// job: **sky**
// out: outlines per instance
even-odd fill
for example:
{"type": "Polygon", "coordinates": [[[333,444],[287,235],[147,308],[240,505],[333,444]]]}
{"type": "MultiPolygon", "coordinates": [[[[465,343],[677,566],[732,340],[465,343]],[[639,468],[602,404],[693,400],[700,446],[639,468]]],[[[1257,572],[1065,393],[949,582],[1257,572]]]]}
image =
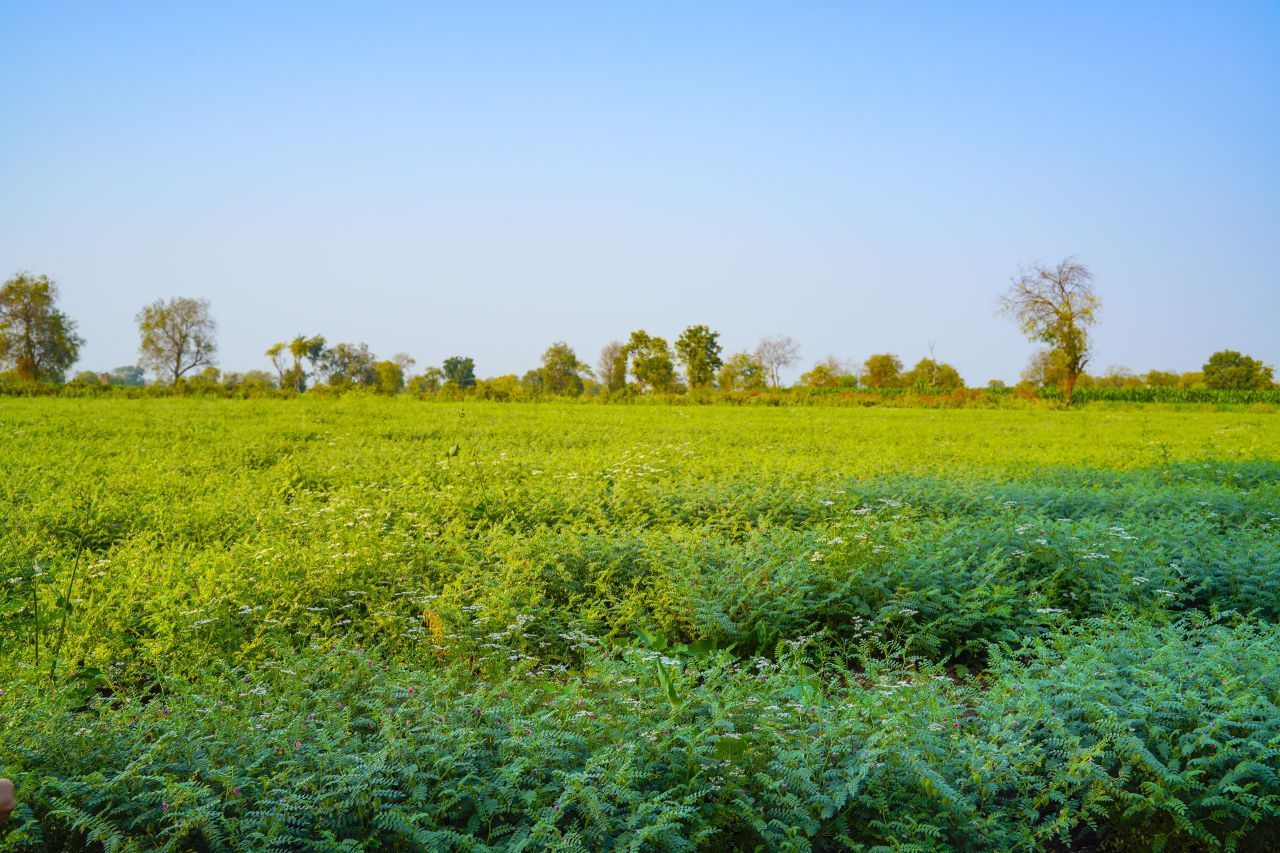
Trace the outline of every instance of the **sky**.
{"type": "Polygon", "coordinates": [[[974,385],[1015,380],[1034,348],[993,306],[1020,266],[1074,256],[1090,268],[1103,303],[1091,368],[1196,370],[1214,350],[1231,347],[1280,364],[1280,4],[1274,3],[524,3],[0,3],[0,274],[48,274],[85,340],[78,369],[106,370],[137,361],[136,312],[159,297],[206,297],[218,323],[219,365],[227,370],[268,369],[265,348],[298,333],[367,344],[382,357],[406,351],[422,366],[469,354],[480,376],[525,372],[551,342],[565,340],[593,365],[601,346],[641,328],[673,340],[686,325],[704,323],[719,331],[726,353],[752,347],[762,335],[790,335],[802,344],[802,368],[829,355],[857,362],[887,350],[911,364],[932,349],[974,385]]]}

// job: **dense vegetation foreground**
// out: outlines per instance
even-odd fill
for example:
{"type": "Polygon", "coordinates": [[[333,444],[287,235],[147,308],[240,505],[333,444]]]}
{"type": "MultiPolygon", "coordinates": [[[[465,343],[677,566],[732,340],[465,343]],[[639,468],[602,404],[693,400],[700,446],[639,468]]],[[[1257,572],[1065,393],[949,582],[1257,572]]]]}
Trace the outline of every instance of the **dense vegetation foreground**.
{"type": "Polygon", "coordinates": [[[845,409],[456,404],[349,397],[329,400],[15,399],[0,401],[0,770],[17,783],[20,808],[0,833],[0,849],[939,849],[1277,849],[1280,832],[1280,415],[1242,412],[845,409]]]}

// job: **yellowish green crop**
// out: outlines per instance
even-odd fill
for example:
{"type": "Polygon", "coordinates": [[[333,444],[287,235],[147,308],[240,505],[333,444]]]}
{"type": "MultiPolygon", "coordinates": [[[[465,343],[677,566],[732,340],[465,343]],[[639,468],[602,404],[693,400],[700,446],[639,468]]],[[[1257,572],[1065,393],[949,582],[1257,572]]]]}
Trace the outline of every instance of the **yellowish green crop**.
{"type": "Polygon", "coordinates": [[[1034,410],[451,403],[349,396],[324,399],[3,399],[0,415],[0,772],[17,782],[21,808],[0,834],[0,849],[109,849],[1035,849],[1064,844],[1125,849],[1266,849],[1280,841],[1280,417],[1263,411],[1034,410]]]}

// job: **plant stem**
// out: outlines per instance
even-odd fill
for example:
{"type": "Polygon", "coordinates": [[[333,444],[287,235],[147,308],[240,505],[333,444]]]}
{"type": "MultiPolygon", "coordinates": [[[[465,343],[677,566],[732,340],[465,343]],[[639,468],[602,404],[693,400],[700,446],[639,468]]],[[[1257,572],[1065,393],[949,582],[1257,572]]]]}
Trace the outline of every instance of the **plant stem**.
{"type": "Polygon", "coordinates": [[[56,673],[56,669],[64,639],[67,624],[71,610],[71,598],[83,548],[82,544],[78,546],[67,588],[62,604],[63,614],[56,645],[54,649],[49,678],[53,681],[56,673]]]}

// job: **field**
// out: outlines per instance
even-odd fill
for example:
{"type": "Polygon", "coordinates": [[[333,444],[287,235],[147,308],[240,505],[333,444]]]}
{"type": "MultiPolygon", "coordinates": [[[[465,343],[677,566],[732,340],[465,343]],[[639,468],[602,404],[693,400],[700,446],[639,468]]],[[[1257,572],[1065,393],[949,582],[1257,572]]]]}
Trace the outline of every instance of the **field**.
{"type": "Polygon", "coordinates": [[[0,399],[0,774],[16,781],[21,808],[0,832],[0,849],[748,849],[1278,849],[1280,822],[1280,416],[1262,411],[841,409],[442,403],[351,396],[332,400],[0,399]]]}

